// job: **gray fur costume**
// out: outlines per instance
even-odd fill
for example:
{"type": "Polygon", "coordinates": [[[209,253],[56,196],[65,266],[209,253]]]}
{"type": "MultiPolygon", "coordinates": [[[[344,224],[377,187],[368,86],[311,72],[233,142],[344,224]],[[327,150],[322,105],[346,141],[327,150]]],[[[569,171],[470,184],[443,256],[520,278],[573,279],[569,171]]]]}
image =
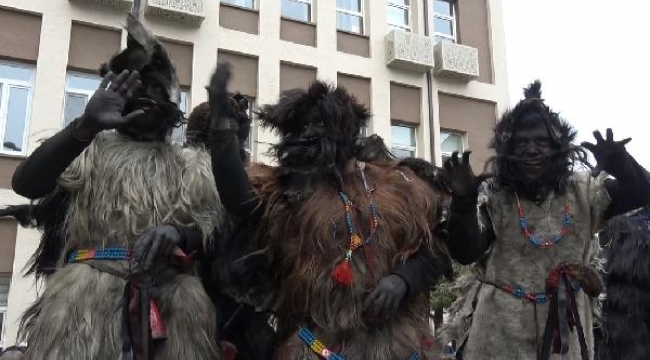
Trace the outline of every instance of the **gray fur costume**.
{"type": "MultiPolygon", "coordinates": [[[[484,260],[484,268],[480,269],[478,277],[485,281],[502,285],[519,286],[527,293],[544,293],[547,275],[560,263],[577,263],[593,266],[598,252],[598,245],[592,236],[602,224],[610,198],[603,185],[603,177],[593,178],[586,172],[576,172],[568,179],[565,194],[552,193],[539,206],[525,198],[520,199],[531,229],[541,239],[551,239],[561,227],[563,206],[568,203],[572,212],[572,224],[568,233],[563,236],[559,244],[545,249],[534,247],[520,232],[518,209],[514,193],[485,186],[481,194],[481,199],[487,206],[496,238],[484,260]]],[[[457,302],[458,312],[454,318],[451,333],[457,336],[459,344],[467,343],[463,352],[463,360],[533,360],[537,351],[537,333],[540,344],[548,312],[548,303],[535,305],[527,301],[522,301],[509,293],[477,280],[466,284],[467,294],[457,302]],[[535,329],[535,310],[538,321],[535,329]]],[[[582,324],[585,329],[591,329],[594,309],[592,301],[581,291],[575,294],[582,324]]],[[[565,355],[552,354],[550,359],[575,360],[581,359],[577,335],[571,332],[569,353],[565,355]]],[[[585,331],[590,357],[593,360],[593,337],[591,331],[585,331]]]]}
{"type": "MultiPolygon", "coordinates": [[[[132,246],[141,234],[151,227],[162,224],[195,225],[202,233],[207,247],[208,234],[222,222],[223,213],[212,178],[209,158],[204,150],[183,149],[165,142],[138,142],[116,132],[104,132],[97,135],[91,144],[68,168],[59,180],[59,186],[72,195],[64,226],[65,250],[116,246],[121,247],[132,246]]],[[[26,314],[22,335],[29,345],[25,360],[68,360],[73,359],[112,360],[119,359],[122,353],[121,322],[123,292],[126,279],[98,270],[86,263],[65,264],[63,256],[58,263],[60,267],[49,279],[45,291],[26,314]]],[[[202,360],[220,359],[216,341],[216,315],[213,305],[204,290],[198,277],[159,264],[160,275],[164,270],[167,280],[152,289],[152,296],[157,300],[167,331],[167,339],[155,346],[155,359],[181,359],[202,360]]],[[[128,274],[129,268],[127,261],[101,261],[117,273],[128,274]]]]}

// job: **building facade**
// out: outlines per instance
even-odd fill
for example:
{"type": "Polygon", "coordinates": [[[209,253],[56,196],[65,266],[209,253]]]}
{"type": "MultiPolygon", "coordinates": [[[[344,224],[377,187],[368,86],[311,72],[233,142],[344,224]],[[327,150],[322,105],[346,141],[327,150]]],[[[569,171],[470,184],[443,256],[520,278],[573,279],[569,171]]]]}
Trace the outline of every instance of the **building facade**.
{"type": "MultiPolygon", "coordinates": [[[[276,101],[281,91],[296,87],[305,87],[316,78],[347,87],[374,114],[364,132],[382,136],[398,156],[418,156],[439,164],[454,150],[474,149],[473,166],[480,168],[489,154],[488,141],[498,113],[504,111],[508,100],[501,0],[143,0],[143,19],[146,24],[165,44],[176,66],[183,91],[181,109],[186,112],[207,99],[205,87],[218,61],[229,61],[233,66],[232,90],[240,92],[250,100],[253,108],[276,101]]],[[[18,164],[46,138],[52,135],[81,113],[89,97],[100,82],[97,73],[100,64],[126,45],[125,14],[132,6],[134,0],[0,0],[0,202],[0,206],[28,202],[11,191],[11,177],[18,164]]],[[[43,285],[23,276],[25,264],[38,245],[39,232],[21,228],[14,221],[0,220],[0,347],[15,344],[19,316],[33,300],[43,285]]],[[[259,127],[255,118],[248,147],[254,160],[268,161],[267,152],[274,139],[273,134],[259,127]]],[[[184,135],[181,127],[173,135],[179,139],[184,135]]]]}

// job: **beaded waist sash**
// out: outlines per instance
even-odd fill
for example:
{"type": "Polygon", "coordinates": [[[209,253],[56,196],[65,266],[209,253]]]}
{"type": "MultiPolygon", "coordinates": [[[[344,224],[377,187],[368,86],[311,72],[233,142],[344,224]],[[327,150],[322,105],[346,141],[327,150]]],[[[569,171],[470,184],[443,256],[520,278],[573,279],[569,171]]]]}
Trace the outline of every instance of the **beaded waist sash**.
{"type": "Polygon", "coordinates": [[[86,249],[72,251],[67,258],[67,263],[76,263],[88,260],[130,260],[133,256],[133,251],[131,248],[121,247],[110,247],[106,248],[86,249]]]}
{"type": "MultiPolygon", "coordinates": [[[[299,338],[316,354],[322,358],[326,360],[345,360],[345,358],[333,351],[327,349],[321,341],[317,339],[311,331],[305,327],[300,327],[298,334],[299,338]]],[[[419,354],[416,350],[407,360],[419,360],[420,358],[419,354]]]]}

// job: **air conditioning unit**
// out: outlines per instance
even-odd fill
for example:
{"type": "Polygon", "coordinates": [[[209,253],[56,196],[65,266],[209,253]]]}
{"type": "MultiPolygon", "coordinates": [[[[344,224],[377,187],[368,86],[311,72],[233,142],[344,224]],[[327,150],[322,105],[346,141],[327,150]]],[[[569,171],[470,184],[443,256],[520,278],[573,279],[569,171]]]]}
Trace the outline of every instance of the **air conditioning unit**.
{"type": "Polygon", "coordinates": [[[434,76],[451,77],[460,79],[464,81],[469,81],[479,76],[479,71],[478,50],[472,47],[443,41],[435,45],[434,49],[435,59],[434,76]]]}
{"type": "Polygon", "coordinates": [[[433,43],[431,38],[405,31],[397,30],[393,30],[385,36],[386,54],[386,62],[388,67],[420,72],[426,72],[432,69],[434,65],[433,43]]]}

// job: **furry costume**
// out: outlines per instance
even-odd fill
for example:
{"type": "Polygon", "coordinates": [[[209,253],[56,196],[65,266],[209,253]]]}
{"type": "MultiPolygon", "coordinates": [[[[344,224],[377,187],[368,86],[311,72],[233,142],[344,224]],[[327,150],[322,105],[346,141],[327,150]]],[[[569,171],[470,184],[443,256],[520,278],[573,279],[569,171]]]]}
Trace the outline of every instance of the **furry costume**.
{"type": "MultiPolygon", "coordinates": [[[[597,296],[599,285],[593,269],[598,252],[598,245],[593,239],[593,235],[613,213],[638,206],[648,201],[647,195],[634,198],[628,194],[644,191],[649,187],[645,172],[624,149],[625,141],[614,143],[609,132],[607,145],[613,150],[607,171],[615,170],[616,181],[605,176],[593,177],[586,171],[575,171],[574,165],[585,161],[585,150],[571,144],[575,137],[575,131],[542,101],[539,81],[525,89],[525,99],[503,115],[496,127],[492,145],[497,154],[491,162],[494,179],[484,182],[478,197],[478,215],[476,197],[453,196],[449,221],[450,251],[452,256],[466,264],[478,261],[478,280],[466,282],[467,295],[458,300],[455,332],[461,345],[458,355],[467,360],[484,359],[574,359],[593,358],[592,304],[586,295],[597,296]],[[567,275],[567,281],[579,282],[585,291],[574,292],[572,284],[557,285],[556,269],[562,264],[577,264],[580,271],[567,275]],[[586,339],[579,342],[578,314],[586,339]],[[567,321],[567,310],[575,314],[567,321]],[[568,300],[563,300],[565,286],[568,300]],[[539,240],[553,240],[551,244],[539,240]]],[[[461,176],[451,180],[462,180],[464,175],[456,157],[456,166],[448,162],[445,167],[461,176]]],[[[604,151],[591,145],[594,150],[604,151]]]]}
{"type": "Polygon", "coordinates": [[[603,322],[604,340],[599,355],[601,360],[636,360],[647,359],[650,353],[650,212],[650,208],[645,208],[634,213],[612,219],[605,230],[600,233],[600,240],[607,252],[605,274],[607,293],[603,306],[604,324],[603,322]]]}
{"type": "MultiPolygon", "coordinates": [[[[354,161],[355,143],[361,127],[369,115],[342,87],[334,89],[318,81],[306,91],[297,89],[285,93],[278,104],[262,108],[261,123],[276,130],[283,138],[274,148],[279,166],[253,165],[247,169],[249,189],[240,186],[242,182],[228,183],[228,178],[217,178],[217,186],[227,209],[256,225],[254,246],[266,260],[261,263],[259,293],[274,293],[280,340],[276,354],[277,359],[318,359],[299,333],[310,332],[329,349],[350,360],[406,359],[418,355],[423,359],[431,359],[431,331],[428,320],[428,297],[425,290],[413,287],[393,317],[383,321],[364,314],[364,300],[381,279],[396,273],[423,249],[440,254],[440,245],[434,235],[434,228],[438,221],[438,207],[440,194],[406,167],[397,166],[380,148],[367,157],[383,157],[389,161],[371,162],[354,161]],[[342,265],[350,239],[342,193],[353,203],[351,219],[365,238],[372,232],[370,202],[372,198],[378,213],[377,231],[364,246],[351,253],[348,274],[342,265]]],[[[230,171],[236,178],[242,165],[227,165],[236,158],[233,131],[213,131],[212,138],[213,165],[216,173],[230,171]]],[[[439,273],[435,270],[417,273],[418,278],[435,278],[439,273]]]]}
{"type": "MultiPolygon", "coordinates": [[[[58,206],[65,209],[63,221],[52,220],[44,222],[53,232],[48,239],[59,243],[43,242],[32,269],[50,275],[46,290],[24,315],[21,336],[29,345],[25,360],[58,360],[81,359],[115,360],[125,354],[124,342],[135,330],[125,334],[125,298],[127,278],[133,291],[134,274],[140,271],[128,260],[91,260],[65,264],[70,250],[110,247],[131,247],[145,231],[157,225],[168,224],[194,227],[207,248],[209,236],[223,219],[223,212],[211,176],[210,162],[207,153],[175,146],[164,140],[140,141],[137,128],[99,133],[88,147],[70,163],[59,179],[52,198],[65,194],[58,206]],[[47,268],[53,264],[57,267],[55,271],[47,268]]],[[[151,353],[155,359],[220,359],[216,341],[216,316],[214,308],[193,270],[169,265],[166,261],[154,262],[150,287],[144,289],[156,302],[166,329],[167,339],[153,344],[151,353]]],[[[164,48],[131,16],[128,23],[129,39],[127,49],[117,56],[104,68],[119,72],[123,69],[140,70],[145,88],[140,96],[147,96],[149,91],[155,91],[166,101],[158,101],[149,112],[159,117],[158,132],[163,140],[179,119],[175,104],[178,86],[174,71],[164,48]]],[[[34,170],[47,165],[48,151],[66,152],[61,158],[76,154],[68,148],[81,146],[72,133],[76,122],[47,141],[15,172],[14,185],[30,182],[34,170]]],[[[42,192],[38,187],[21,185],[16,191],[31,195],[42,192]]]]}
{"type": "MultiPolygon", "coordinates": [[[[267,243],[279,263],[278,280],[281,285],[279,296],[278,315],[280,326],[288,337],[279,347],[276,357],[282,359],[317,358],[304,345],[295,332],[300,325],[312,326],[317,337],[325,344],[339,344],[339,353],[347,359],[407,359],[415,351],[422,353],[426,351],[420,340],[431,334],[428,318],[428,297],[421,293],[405,302],[396,317],[383,324],[373,324],[364,319],[361,305],[372,284],[415,253],[420,245],[434,245],[430,225],[437,217],[436,195],[427,185],[406,168],[397,168],[392,165],[381,166],[365,164],[366,177],[375,185],[374,197],[379,213],[381,230],[373,240],[376,261],[374,269],[368,269],[363,254],[355,254],[352,263],[355,278],[359,279],[349,288],[337,286],[330,278],[330,273],[340,260],[345,247],[347,235],[341,203],[335,190],[325,184],[317,184],[312,195],[295,208],[290,207],[282,200],[283,190],[278,186],[277,177],[280,170],[267,168],[251,169],[252,180],[259,190],[259,195],[266,211],[259,240],[267,243]]],[[[360,179],[356,173],[344,175],[344,188],[358,209],[364,213],[369,205],[360,179]]]]}

